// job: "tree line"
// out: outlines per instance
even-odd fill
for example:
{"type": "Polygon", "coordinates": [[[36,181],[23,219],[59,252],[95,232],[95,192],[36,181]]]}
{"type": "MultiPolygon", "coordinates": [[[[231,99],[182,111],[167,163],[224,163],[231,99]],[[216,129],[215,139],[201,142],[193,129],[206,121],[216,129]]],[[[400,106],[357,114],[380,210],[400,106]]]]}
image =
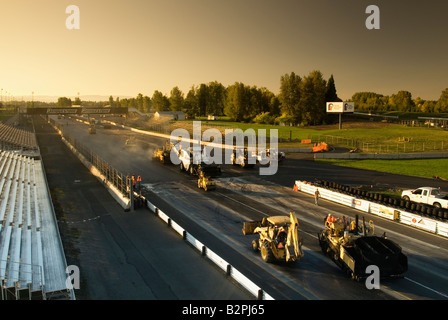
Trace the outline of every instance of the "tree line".
{"type": "Polygon", "coordinates": [[[156,89],[151,97],[145,96],[139,93],[136,98],[121,99],[110,95],[108,104],[113,107],[123,107],[134,108],[145,113],[161,111],[183,111],[190,117],[201,117],[213,114],[220,116],[225,115],[234,121],[243,122],[253,122],[271,124],[285,123],[296,125],[315,125],[335,121],[334,115],[326,115],[326,101],[343,101],[337,97],[335,83],[333,75],[326,81],[320,71],[314,71],[302,78],[293,72],[282,76],[280,80],[280,92],[278,96],[266,88],[247,85],[241,82],[237,82],[227,87],[216,81],[201,84],[190,88],[186,95],[176,86],[171,90],[170,94],[166,95],[156,89]]]}
{"type": "Polygon", "coordinates": [[[411,92],[403,90],[389,96],[371,92],[361,92],[355,93],[352,97],[352,99],[355,103],[355,110],[369,112],[384,112],[389,111],[412,112],[439,113],[448,113],[448,87],[441,93],[439,100],[424,100],[419,97],[413,99],[411,92]]]}
{"type": "MultiPolygon", "coordinates": [[[[333,102],[342,101],[338,96],[333,75],[326,81],[320,71],[316,70],[303,77],[292,72],[281,76],[279,93],[275,94],[264,87],[250,86],[240,82],[226,86],[216,81],[194,85],[190,88],[186,95],[177,86],[172,89],[168,95],[156,90],[151,97],[139,93],[135,98],[123,98],[110,96],[109,101],[103,102],[113,107],[123,107],[134,108],[144,113],[148,113],[160,111],[184,111],[189,118],[207,116],[211,114],[229,117],[232,121],[245,122],[252,122],[268,124],[314,125],[333,123],[337,122],[337,115],[326,113],[326,102],[333,102]]],[[[440,113],[448,112],[448,88],[443,91],[438,101],[424,100],[420,98],[413,99],[411,92],[402,90],[389,96],[371,92],[358,92],[353,95],[351,101],[355,102],[355,110],[361,112],[377,112],[394,111],[440,113]]],[[[82,104],[77,97],[74,102],[62,96],[58,101],[58,107],[69,106],[73,104],[82,104]]],[[[85,107],[87,102],[82,102],[85,107]]]]}

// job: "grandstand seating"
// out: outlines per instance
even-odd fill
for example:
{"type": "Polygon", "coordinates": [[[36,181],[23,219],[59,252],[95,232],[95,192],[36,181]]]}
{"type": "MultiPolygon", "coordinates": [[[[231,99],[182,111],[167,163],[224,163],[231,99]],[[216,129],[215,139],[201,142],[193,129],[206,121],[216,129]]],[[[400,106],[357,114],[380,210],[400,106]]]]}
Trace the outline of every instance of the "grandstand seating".
{"type": "Polygon", "coordinates": [[[0,123],[0,149],[5,150],[16,150],[17,148],[21,148],[27,150],[34,150],[38,149],[38,145],[36,141],[35,135],[34,133],[24,129],[0,123]]]}
{"type": "Polygon", "coordinates": [[[0,151],[0,288],[2,299],[46,299],[54,293],[70,296],[70,292],[66,288],[65,281],[67,277],[65,273],[66,263],[55,219],[42,162],[14,151],[0,151]]]}

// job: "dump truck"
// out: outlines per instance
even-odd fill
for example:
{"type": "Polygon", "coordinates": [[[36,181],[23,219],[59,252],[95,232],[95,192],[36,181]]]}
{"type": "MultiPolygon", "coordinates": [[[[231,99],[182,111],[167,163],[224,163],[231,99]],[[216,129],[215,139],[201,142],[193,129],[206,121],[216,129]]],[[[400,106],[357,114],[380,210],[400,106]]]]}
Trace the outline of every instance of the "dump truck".
{"type": "Polygon", "coordinates": [[[170,153],[173,146],[173,144],[169,141],[171,140],[167,140],[164,146],[155,150],[154,153],[154,157],[152,158],[160,160],[162,163],[167,164],[171,163],[170,153]]]}
{"type": "Polygon", "coordinates": [[[379,268],[380,278],[385,278],[390,279],[403,277],[408,267],[407,257],[403,254],[400,246],[387,238],[385,234],[378,236],[374,235],[374,225],[371,220],[367,227],[363,218],[363,225],[359,227],[358,216],[349,224],[347,220],[341,219],[337,219],[329,214],[325,221],[325,229],[318,233],[318,238],[321,249],[324,254],[328,256],[344,271],[353,279],[359,281],[368,277],[371,273],[367,273],[367,266],[374,265],[379,268]]]}
{"type": "Polygon", "coordinates": [[[212,177],[206,176],[202,171],[199,175],[198,182],[198,188],[200,189],[204,189],[205,191],[214,190],[216,189],[216,181],[211,178],[212,177]]]}
{"type": "Polygon", "coordinates": [[[259,239],[252,240],[252,249],[256,252],[260,252],[262,260],[269,263],[274,261],[291,262],[299,261],[304,255],[302,248],[302,240],[298,234],[298,228],[299,224],[296,216],[294,212],[290,212],[290,216],[276,216],[266,217],[259,221],[243,222],[243,234],[246,235],[259,234],[259,239]]]}

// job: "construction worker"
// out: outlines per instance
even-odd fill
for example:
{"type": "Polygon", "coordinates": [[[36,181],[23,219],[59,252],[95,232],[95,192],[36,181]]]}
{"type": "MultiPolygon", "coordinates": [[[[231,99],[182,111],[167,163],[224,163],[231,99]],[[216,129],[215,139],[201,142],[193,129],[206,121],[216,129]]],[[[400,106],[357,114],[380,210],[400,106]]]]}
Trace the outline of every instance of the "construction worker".
{"type": "Polygon", "coordinates": [[[343,217],[338,220],[344,225],[344,230],[347,230],[348,228],[348,221],[344,215],[343,217]]]}
{"type": "Polygon", "coordinates": [[[338,219],[330,214],[328,214],[325,220],[325,227],[326,225],[329,229],[331,225],[331,223],[338,221],[336,220],[338,219]]]}
{"type": "Polygon", "coordinates": [[[138,175],[137,180],[137,186],[139,192],[141,189],[141,182],[142,180],[140,175],[138,175]]]}
{"type": "Polygon", "coordinates": [[[136,181],[135,179],[135,175],[133,174],[131,178],[132,182],[132,186],[134,192],[135,189],[136,181]]]}
{"type": "Polygon", "coordinates": [[[314,193],[315,201],[315,205],[318,205],[318,201],[320,196],[320,193],[318,189],[316,187],[315,195],[314,193]]]}
{"type": "Polygon", "coordinates": [[[350,231],[353,231],[351,232],[355,231],[356,227],[356,225],[355,221],[352,221],[350,224],[350,231]]]}

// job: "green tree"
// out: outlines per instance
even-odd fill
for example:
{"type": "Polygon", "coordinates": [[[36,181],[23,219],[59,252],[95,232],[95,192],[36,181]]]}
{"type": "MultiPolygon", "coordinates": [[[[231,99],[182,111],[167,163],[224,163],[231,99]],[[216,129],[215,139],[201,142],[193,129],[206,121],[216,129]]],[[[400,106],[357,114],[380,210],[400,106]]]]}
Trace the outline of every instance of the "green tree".
{"type": "Polygon", "coordinates": [[[226,89],[220,82],[215,81],[211,82],[207,85],[207,92],[206,99],[207,97],[206,105],[207,113],[210,114],[224,115],[224,107],[226,95],[226,89]]]}
{"type": "Polygon", "coordinates": [[[136,109],[142,112],[143,112],[143,96],[140,92],[135,99],[136,105],[136,109]]]}
{"type": "Polygon", "coordinates": [[[248,115],[248,107],[250,104],[250,88],[242,83],[238,82],[232,85],[227,88],[227,94],[225,108],[224,107],[225,114],[235,121],[247,121],[251,118],[248,115]]]}
{"type": "Polygon", "coordinates": [[[156,111],[168,111],[169,109],[169,99],[161,92],[157,90],[155,90],[152,97],[152,106],[155,112],[156,111]]]}
{"type": "Polygon", "coordinates": [[[76,97],[74,100],[73,105],[75,105],[80,106],[82,103],[79,97],[76,97]]]}
{"type": "Polygon", "coordinates": [[[186,112],[187,115],[191,117],[193,116],[197,116],[199,113],[198,105],[198,101],[196,91],[196,89],[193,85],[187,94],[187,95],[185,99],[184,104],[186,112]]]}
{"type": "Polygon", "coordinates": [[[147,113],[151,112],[152,104],[150,97],[149,97],[145,95],[143,98],[143,103],[142,112],[147,113]]]}
{"type": "Polygon", "coordinates": [[[397,94],[393,94],[389,99],[389,103],[393,109],[399,111],[410,112],[415,111],[415,105],[413,100],[412,99],[412,94],[408,91],[400,90],[397,94]]]}
{"type": "Polygon", "coordinates": [[[337,95],[337,93],[334,78],[332,74],[327,82],[325,98],[326,103],[327,102],[342,102],[342,98],[341,100],[337,95]]]}
{"type": "Polygon", "coordinates": [[[325,118],[326,114],[326,99],[327,85],[320,71],[314,70],[302,80],[300,87],[300,94],[299,109],[302,114],[296,115],[296,119],[301,121],[303,125],[307,125],[311,124],[316,125],[321,124],[325,118]]]}
{"type": "Polygon", "coordinates": [[[109,98],[108,103],[111,107],[115,107],[115,103],[112,94],[109,98]]]}
{"type": "Polygon", "coordinates": [[[436,112],[443,113],[444,113],[448,112],[448,88],[445,88],[447,89],[443,90],[439,99],[436,104],[435,108],[436,112]]]}
{"type": "Polygon", "coordinates": [[[60,107],[70,107],[72,106],[72,102],[70,98],[64,97],[59,97],[58,99],[57,106],[60,107]]]}
{"type": "Polygon", "coordinates": [[[372,92],[357,92],[352,96],[352,100],[355,104],[355,108],[359,111],[375,112],[379,111],[386,110],[389,102],[389,97],[384,97],[383,95],[372,92]]]}
{"type": "Polygon", "coordinates": [[[276,117],[280,116],[281,112],[280,106],[281,104],[279,99],[276,95],[271,92],[265,94],[266,98],[270,98],[269,101],[269,111],[272,116],[276,117]]]}
{"type": "Polygon", "coordinates": [[[199,116],[207,116],[209,112],[208,109],[208,87],[206,84],[202,83],[199,87],[196,94],[197,96],[198,106],[198,110],[199,116]]]}
{"type": "Polygon", "coordinates": [[[182,111],[184,108],[184,95],[182,91],[176,86],[171,90],[169,99],[170,105],[170,110],[173,111],[182,111]]]}
{"type": "Polygon", "coordinates": [[[299,103],[301,95],[300,85],[303,79],[292,71],[291,74],[286,74],[281,76],[280,83],[280,90],[279,99],[281,103],[281,111],[282,113],[293,117],[296,122],[301,120],[301,110],[299,110],[299,103]]]}

